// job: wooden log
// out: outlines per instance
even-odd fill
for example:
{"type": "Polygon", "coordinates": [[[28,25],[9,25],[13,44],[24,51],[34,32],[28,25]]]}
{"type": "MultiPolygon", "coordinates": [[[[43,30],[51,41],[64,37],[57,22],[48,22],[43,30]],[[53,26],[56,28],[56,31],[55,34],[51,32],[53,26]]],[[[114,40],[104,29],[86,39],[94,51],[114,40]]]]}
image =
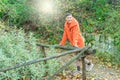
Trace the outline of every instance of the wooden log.
{"type": "MultiPolygon", "coordinates": [[[[41,43],[36,43],[37,46],[41,46],[42,48],[42,46],[48,48],[53,48],[60,49],[69,50],[73,50],[79,47],[65,46],[55,45],[48,45],[41,43]]],[[[94,49],[88,48],[85,52],[85,54],[91,54],[96,53],[96,50],[94,49]]],[[[31,42],[25,41],[26,43],[30,43],[31,42]]],[[[81,48],[79,48],[79,49],[80,49],[81,48]]]]}
{"type": "MultiPolygon", "coordinates": [[[[54,45],[48,45],[40,43],[35,44],[38,46],[42,46],[48,48],[52,47],[53,48],[61,49],[68,50],[72,50],[77,49],[77,48],[77,47],[68,46],[64,46],[54,45]]],[[[94,49],[89,48],[85,51],[85,55],[88,55],[96,53],[96,50],[94,49]]],[[[80,49],[82,48],[78,48],[79,49],[80,49]]]]}
{"type": "MultiPolygon", "coordinates": [[[[43,58],[46,58],[47,57],[45,51],[45,49],[42,45],[41,50],[43,54],[43,58]]],[[[48,68],[47,61],[48,60],[44,60],[45,68],[46,70],[48,68]]],[[[43,76],[48,76],[48,71],[45,71],[45,75],[43,76]]]]}
{"type": "Polygon", "coordinates": [[[96,53],[96,49],[93,49],[89,48],[84,52],[84,56],[85,55],[95,54],[96,53]]]}
{"type": "Polygon", "coordinates": [[[59,69],[51,76],[46,80],[54,80],[54,76],[62,71],[67,67],[73,62],[84,55],[82,55],[84,52],[85,51],[89,48],[86,47],[84,48],[83,48],[81,52],[77,54],[78,55],[72,58],[74,59],[72,59],[59,69]]]}
{"type": "Polygon", "coordinates": [[[86,70],[85,59],[84,61],[85,57],[81,57],[82,61],[82,67],[83,65],[82,70],[82,80],[86,80],[86,70]]]}
{"type": "Polygon", "coordinates": [[[14,69],[25,66],[36,63],[43,61],[52,59],[56,58],[67,55],[68,54],[72,54],[76,52],[79,52],[83,49],[78,48],[78,49],[68,51],[60,53],[56,53],[59,55],[56,55],[49,57],[37,59],[30,61],[19,64],[17,64],[14,66],[9,66],[8,68],[0,69],[0,72],[3,72],[14,69]]]}
{"type": "MultiPolygon", "coordinates": [[[[47,57],[46,56],[45,49],[42,45],[41,50],[43,54],[43,58],[47,57]]],[[[47,62],[48,61],[44,60],[44,64],[47,64],[47,62]]]]}
{"type": "Polygon", "coordinates": [[[66,46],[53,45],[48,45],[40,43],[35,44],[38,46],[42,46],[48,48],[57,48],[61,49],[70,50],[76,49],[76,47],[66,46]]]}

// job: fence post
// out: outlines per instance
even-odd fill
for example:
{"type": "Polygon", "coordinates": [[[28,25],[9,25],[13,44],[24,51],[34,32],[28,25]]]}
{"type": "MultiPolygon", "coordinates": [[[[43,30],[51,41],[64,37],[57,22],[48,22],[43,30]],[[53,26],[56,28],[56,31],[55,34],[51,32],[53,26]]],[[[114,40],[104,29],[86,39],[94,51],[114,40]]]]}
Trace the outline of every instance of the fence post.
{"type": "Polygon", "coordinates": [[[86,69],[85,60],[85,56],[83,56],[82,58],[81,56],[82,62],[82,80],[86,80],[86,69]]]}
{"type": "MultiPolygon", "coordinates": [[[[42,46],[41,49],[43,54],[43,58],[44,58],[48,57],[46,55],[44,46],[42,46]]],[[[47,61],[48,60],[44,60],[45,68],[47,69],[48,68],[47,61]]],[[[45,76],[48,76],[48,72],[46,70],[45,72],[45,76]]]]}
{"type": "MultiPolygon", "coordinates": [[[[75,55],[72,59],[59,69],[51,76],[46,80],[55,80],[53,79],[55,75],[62,71],[68,66],[76,60],[82,56],[84,52],[89,48],[85,47],[84,50],[83,48],[79,54],[78,53],[76,57],[75,55]]],[[[84,80],[85,80],[85,79],[84,78],[84,80]]]]}
{"type": "MultiPolygon", "coordinates": [[[[46,56],[45,49],[42,45],[41,49],[42,47],[43,58],[47,57],[46,56]]],[[[46,64],[47,62],[45,59],[44,63],[46,64]]]]}

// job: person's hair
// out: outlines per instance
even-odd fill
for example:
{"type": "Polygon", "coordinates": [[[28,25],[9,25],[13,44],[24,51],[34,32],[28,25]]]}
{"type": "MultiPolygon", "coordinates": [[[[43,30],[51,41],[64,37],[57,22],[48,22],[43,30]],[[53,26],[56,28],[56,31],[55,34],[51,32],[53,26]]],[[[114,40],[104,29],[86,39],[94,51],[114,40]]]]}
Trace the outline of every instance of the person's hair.
{"type": "Polygon", "coordinates": [[[66,16],[67,17],[68,16],[72,16],[72,14],[71,13],[67,13],[66,16]]]}

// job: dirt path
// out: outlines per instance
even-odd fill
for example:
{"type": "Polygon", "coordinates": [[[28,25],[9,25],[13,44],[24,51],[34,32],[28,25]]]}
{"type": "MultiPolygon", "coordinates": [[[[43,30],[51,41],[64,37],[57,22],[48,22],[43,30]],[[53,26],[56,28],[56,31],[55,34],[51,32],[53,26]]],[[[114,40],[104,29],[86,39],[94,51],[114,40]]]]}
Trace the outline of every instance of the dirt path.
{"type": "MultiPolygon", "coordinates": [[[[100,60],[94,56],[92,55],[88,56],[87,59],[89,59],[92,63],[93,61],[94,66],[92,70],[93,71],[87,72],[87,80],[120,80],[120,70],[114,69],[114,67],[109,68],[101,63],[103,63],[104,62],[100,62],[100,60]]],[[[75,63],[73,63],[66,69],[65,70],[63,73],[64,74],[57,75],[55,80],[82,80],[82,74],[81,74],[74,76],[73,75],[72,71],[76,69],[76,67],[75,63]]],[[[63,65],[70,60],[71,60],[72,57],[76,55],[67,55],[65,56],[60,58],[60,65],[63,65]]]]}
{"type": "MultiPolygon", "coordinates": [[[[98,63],[100,62],[97,62],[98,60],[92,56],[91,56],[87,58],[91,60],[92,59],[93,64],[94,62],[94,67],[92,71],[88,72],[87,73],[87,80],[120,80],[120,70],[117,70],[113,68],[109,68],[104,65],[98,63]]],[[[68,68],[65,73],[64,76],[63,74],[60,80],[83,80],[79,78],[83,78],[82,77],[81,73],[80,75],[76,75],[76,76],[71,75],[71,71],[73,71],[68,68]]],[[[68,61],[71,57],[72,56],[67,56],[62,58],[63,62],[67,62],[67,59],[68,61]]],[[[72,68],[75,68],[75,64],[73,63],[74,64],[70,65],[72,68]]]]}
{"type": "Polygon", "coordinates": [[[103,65],[97,64],[95,64],[93,69],[90,73],[89,71],[87,75],[90,77],[92,77],[93,80],[120,80],[120,71],[118,70],[116,70],[111,68],[107,68],[103,65]]]}

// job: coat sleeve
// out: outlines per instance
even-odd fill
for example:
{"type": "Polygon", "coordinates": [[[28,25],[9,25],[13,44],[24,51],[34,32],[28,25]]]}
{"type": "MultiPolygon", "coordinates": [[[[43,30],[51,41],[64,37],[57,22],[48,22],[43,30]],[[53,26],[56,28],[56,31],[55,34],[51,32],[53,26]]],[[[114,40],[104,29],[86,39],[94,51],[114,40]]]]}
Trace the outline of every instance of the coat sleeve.
{"type": "Polygon", "coordinates": [[[79,31],[79,26],[75,25],[73,29],[73,35],[72,33],[73,39],[73,46],[77,46],[75,47],[79,46],[77,45],[78,41],[79,31]]]}
{"type": "Polygon", "coordinates": [[[60,43],[60,45],[64,46],[66,43],[67,38],[67,34],[64,28],[64,31],[62,39],[60,43]]]}

